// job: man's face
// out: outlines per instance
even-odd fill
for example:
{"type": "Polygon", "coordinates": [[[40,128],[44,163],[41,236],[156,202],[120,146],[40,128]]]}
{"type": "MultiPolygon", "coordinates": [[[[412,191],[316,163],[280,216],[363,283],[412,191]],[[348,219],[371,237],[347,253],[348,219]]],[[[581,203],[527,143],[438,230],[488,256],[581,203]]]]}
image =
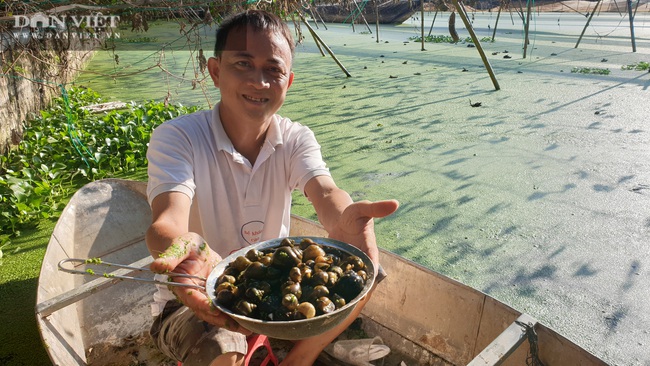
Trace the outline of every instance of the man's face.
{"type": "Polygon", "coordinates": [[[215,86],[219,88],[221,93],[220,115],[224,122],[231,123],[236,119],[245,118],[254,122],[265,123],[279,110],[285,99],[287,91],[293,80],[291,69],[292,56],[288,41],[280,34],[269,31],[255,32],[250,27],[233,29],[228,36],[225,49],[219,58],[210,60],[208,67],[215,86]]]}

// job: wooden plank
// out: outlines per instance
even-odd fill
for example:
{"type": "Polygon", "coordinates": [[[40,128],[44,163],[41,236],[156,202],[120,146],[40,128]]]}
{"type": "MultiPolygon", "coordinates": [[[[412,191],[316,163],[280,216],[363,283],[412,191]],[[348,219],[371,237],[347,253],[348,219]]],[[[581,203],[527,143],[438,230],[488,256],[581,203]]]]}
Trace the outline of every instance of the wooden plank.
{"type": "Polygon", "coordinates": [[[520,323],[532,325],[534,327],[537,323],[536,319],[527,314],[523,314],[505,330],[466,366],[496,366],[500,365],[527,339],[526,334],[526,329],[520,323]]]}
{"type": "Polygon", "coordinates": [[[395,254],[380,249],[380,262],[389,275],[377,287],[371,299],[363,309],[362,314],[408,339],[428,351],[454,365],[465,365],[474,355],[476,336],[479,331],[481,312],[486,295],[405,259],[395,254]]]}
{"type": "Polygon", "coordinates": [[[584,366],[608,366],[608,364],[591,353],[586,351],[570,340],[564,337],[541,323],[536,326],[536,332],[538,336],[538,340],[540,356],[540,360],[546,365],[561,365],[584,366]]]}
{"type": "Polygon", "coordinates": [[[290,232],[290,236],[315,236],[328,237],[328,233],[322,226],[320,223],[314,221],[292,214],[291,217],[290,232]]]}
{"type": "MultiPolygon", "coordinates": [[[[85,298],[95,293],[111,286],[122,280],[113,278],[108,277],[96,279],[86,283],[83,285],[61,294],[49,300],[44,301],[36,305],[36,313],[42,317],[46,317],[58,310],[85,298]]],[[[153,257],[147,257],[130,264],[132,266],[141,268],[149,265],[153,261],[153,257]]],[[[119,275],[123,276],[132,274],[137,271],[126,269],[119,269],[111,273],[111,275],[119,275]]]]}
{"type": "MultiPolygon", "coordinates": [[[[477,336],[477,340],[472,357],[465,362],[470,362],[472,358],[479,354],[483,350],[518,318],[522,313],[488,296],[485,301],[482,311],[480,330],[477,336]]],[[[518,366],[525,365],[528,350],[527,347],[518,347],[501,366],[518,366]]]]}

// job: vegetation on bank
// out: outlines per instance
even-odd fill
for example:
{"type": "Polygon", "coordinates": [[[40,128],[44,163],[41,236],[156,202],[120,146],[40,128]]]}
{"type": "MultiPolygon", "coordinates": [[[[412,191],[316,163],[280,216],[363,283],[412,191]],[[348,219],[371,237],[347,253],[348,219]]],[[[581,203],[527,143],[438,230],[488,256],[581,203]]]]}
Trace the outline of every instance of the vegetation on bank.
{"type": "Polygon", "coordinates": [[[102,102],[101,96],[89,89],[75,88],[54,101],[48,110],[41,111],[39,117],[27,123],[24,129],[23,139],[19,146],[0,157],[0,229],[2,233],[0,245],[4,245],[10,236],[19,235],[21,229],[41,219],[56,217],[61,208],[62,198],[67,196],[83,183],[121,173],[134,171],[146,165],[146,148],[153,128],[166,120],[194,111],[199,108],[151,102],[141,104],[131,103],[124,109],[99,114],[91,112],[86,106],[102,102]]]}
{"type": "Polygon", "coordinates": [[[0,157],[0,310],[0,319],[4,325],[0,329],[0,365],[44,365],[50,362],[38,332],[34,312],[39,271],[56,219],[72,194],[85,183],[97,179],[112,177],[146,180],[146,147],[153,128],[164,121],[199,108],[151,102],[141,104],[131,103],[124,109],[98,114],[92,113],[83,106],[102,102],[100,96],[90,89],[72,89],[63,97],[56,99],[48,110],[41,111],[40,117],[26,124],[22,142],[16,148],[0,157]]]}

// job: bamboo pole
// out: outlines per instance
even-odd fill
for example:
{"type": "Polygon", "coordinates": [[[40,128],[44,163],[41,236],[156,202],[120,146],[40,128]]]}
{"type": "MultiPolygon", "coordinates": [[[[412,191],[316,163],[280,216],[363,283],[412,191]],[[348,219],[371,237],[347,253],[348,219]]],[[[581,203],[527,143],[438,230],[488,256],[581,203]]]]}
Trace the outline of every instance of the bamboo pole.
{"type": "Polygon", "coordinates": [[[353,0],[353,2],[359,13],[362,19],[370,33],[372,33],[372,31],[365,17],[362,12],[361,7],[360,9],[356,1],[357,0],[353,0]]]}
{"type": "Polygon", "coordinates": [[[376,42],[378,43],[380,42],[379,37],[379,13],[378,0],[373,0],[375,6],[376,24],[376,42]]]}
{"type": "Polygon", "coordinates": [[[318,29],[318,23],[316,18],[317,16],[320,20],[326,31],[328,29],[322,17],[318,11],[317,7],[313,6],[313,5],[310,1],[309,6],[310,10],[311,10],[314,21],[318,29]]]}
{"type": "Polygon", "coordinates": [[[310,1],[307,7],[308,7],[309,11],[310,11],[316,27],[316,29],[320,29],[318,25],[318,21],[316,17],[314,8],[310,1]]]}
{"type": "Polygon", "coordinates": [[[499,7],[498,13],[497,16],[494,27],[492,38],[492,42],[494,42],[495,38],[495,36],[497,29],[499,19],[502,8],[502,2],[499,7]]]}
{"type": "Polygon", "coordinates": [[[438,12],[437,8],[429,30],[428,36],[431,36],[432,31],[438,12]]]}
{"type": "Polygon", "coordinates": [[[529,29],[531,14],[531,6],[532,2],[531,0],[527,0],[526,20],[525,21],[525,30],[524,45],[523,58],[525,59],[527,55],[527,50],[529,42],[529,29]]]}
{"type": "MultiPolygon", "coordinates": [[[[634,29],[633,20],[634,22],[634,16],[632,12],[632,5],[631,0],[627,0],[627,4],[629,17],[630,29],[631,35],[631,39],[633,52],[636,52],[635,36],[634,29]]],[[[637,7],[639,2],[640,1],[637,1],[637,7]]]]}
{"type": "Polygon", "coordinates": [[[594,8],[594,11],[591,12],[586,24],[585,25],[574,48],[578,48],[579,43],[580,43],[583,36],[586,30],[598,7],[602,0],[598,0],[594,8]]]}
{"type": "Polygon", "coordinates": [[[462,19],[473,41],[488,72],[491,79],[496,90],[500,90],[500,87],[493,70],[490,64],[480,43],[478,38],[475,33],[471,24],[467,18],[466,14],[463,7],[458,0],[452,0],[454,5],[462,19]]]}
{"type": "MultiPolygon", "coordinates": [[[[320,52],[323,57],[325,56],[325,53],[323,51],[319,41],[315,34],[315,32],[310,31],[310,33],[314,39],[315,42],[320,52]]],[[[306,23],[306,20],[305,21],[306,23]]]]}
{"type": "Polygon", "coordinates": [[[338,59],[327,45],[313,29],[309,23],[307,22],[302,13],[298,13],[301,19],[317,42],[320,42],[325,49],[338,65],[346,75],[347,77],[351,77],[351,75],[338,59]]]}
{"type": "MultiPolygon", "coordinates": [[[[421,0],[421,51],[425,51],[425,47],[424,28],[424,0],[421,0]]],[[[631,0],[627,0],[629,1],[631,0]]]]}

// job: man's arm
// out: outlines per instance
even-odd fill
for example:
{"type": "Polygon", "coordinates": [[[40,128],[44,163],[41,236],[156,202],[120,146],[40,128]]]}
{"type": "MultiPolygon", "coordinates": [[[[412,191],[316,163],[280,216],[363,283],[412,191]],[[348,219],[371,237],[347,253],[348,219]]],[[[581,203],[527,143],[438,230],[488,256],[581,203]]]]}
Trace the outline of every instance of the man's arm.
{"type": "Polygon", "coordinates": [[[354,202],[347,192],[337,187],[333,179],[328,176],[318,176],[311,179],[305,186],[305,193],[315,209],[320,222],[325,228],[331,238],[336,239],[357,246],[369,256],[378,265],[379,254],[376,243],[373,218],[378,218],[388,216],[397,210],[399,203],[395,200],[390,200],[373,202],[365,201],[354,202]]]}
{"type": "MultiPolygon", "coordinates": [[[[150,268],[157,273],[175,272],[200,276],[207,278],[214,267],[221,259],[217,253],[213,251],[200,235],[189,231],[188,225],[191,202],[190,198],[182,192],[165,192],[155,197],[152,203],[152,223],[146,233],[146,242],[150,252],[155,259],[150,268]]],[[[176,287],[170,288],[180,301],[194,311],[199,318],[209,323],[235,331],[239,331],[246,334],[251,333],[242,328],[231,318],[212,307],[210,300],[204,292],[192,289],[176,287]]],[[[184,278],[173,278],[175,282],[198,284],[195,280],[184,278]]]]}
{"type": "MultiPolygon", "coordinates": [[[[331,238],[355,245],[367,253],[373,262],[378,265],[379,254],[375,238],[373,218],[387,216],[397,210],[399,203],[395,200],[372,202],[368,201],[354,202],[347,192],[337,187],[332,178],[328,176],[319,176],[311,179],[305,187],[305,192],[316,210],[319,220],[328,232],[331,238]]],[[[355,308],[343,322],[327,332],[317,336],[297,341],[287,356],[282,362],[280,366],[308,366],[313,364],[322,350],[348,327],[359,315],[374,291],[374,286],[369,293],[360,300],[355,308]]]]}
{"type": "Polygon", "coordinates": [[[165,192],[155,197],[152,203],[152,223],[146,233],[146,242],[149,250],[153,257],[157,258],[172,245],[172,241],[181,235],[188,232],[188,223],[191,201],[189,197],[183,193],[179,192],[165,192]]]}

